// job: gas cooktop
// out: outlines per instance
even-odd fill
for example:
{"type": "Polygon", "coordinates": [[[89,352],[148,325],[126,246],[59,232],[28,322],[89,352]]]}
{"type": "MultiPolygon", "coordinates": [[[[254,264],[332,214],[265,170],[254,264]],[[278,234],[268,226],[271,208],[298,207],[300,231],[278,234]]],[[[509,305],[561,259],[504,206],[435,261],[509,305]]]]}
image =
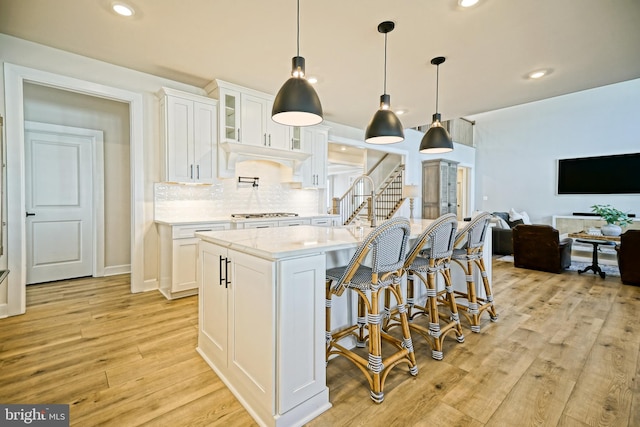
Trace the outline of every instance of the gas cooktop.
{"type": "Polygon", "coordinates": [[[296,213],[274,212],[267,213],[243,213],[231,214],[231,218],[267,218],[288,217],[295,217],[299,215],[296,213]]]}

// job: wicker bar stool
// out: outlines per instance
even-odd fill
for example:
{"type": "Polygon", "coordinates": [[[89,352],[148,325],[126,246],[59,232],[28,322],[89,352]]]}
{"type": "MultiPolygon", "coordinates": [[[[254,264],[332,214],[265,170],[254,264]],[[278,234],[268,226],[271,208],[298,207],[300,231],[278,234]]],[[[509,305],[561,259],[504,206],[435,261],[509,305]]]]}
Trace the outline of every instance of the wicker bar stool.
{"type": "MultiPolygon", "coordinates": [[[[464,342],[464,335],[460,324],[455,297],[451,283],[450,264],[457,227],[457,222],[455,214],[445,214],[437,219],[424,230],[414,243],[405,261],[405,268],[407,272],[407,295],[408,315],[410,322],[410,329],[424,337],[431,347],[433,359],[443,360],[443,341],[450,332],[455,332],[457,342],[464,342]],[[415,281],[416,277],[426,286],[427,298],[425,307],[415,303],[415,281]],[[438,290],[436,280],[437,273],[443,277],[445,285],[444,289],[438,290]],[[413,321],[422,316],[428,317],[428,328],[413,321]],[[446,307],[444,311],[439,309],[446,307]]],[[[385,322],[385,330],[391,329],[399,323],[395,310],[389,310],[389,298],[385,295],[385,311],[389,313],[389,322],[385,322]]]]}
{"type": "Polygon", "coordinates": [[[400,363],[408,363],[411,375],[417,375],[418,371],[412,344],[405,307],[402,301],[400,286],[410,229],[409,221],[404,218],[394,218],[378,226],[366,236],[347,266],[328,269],[326,276],[326,317],[327,363],[332,355],[344,356],[358,367],[368,379],[371,399],[380,404],[384,399],[384,383],[391,369],[400,363]],[[341,296],[345,289],[350,289],[358,295],[358,318],[356,324],[332,333],[331,324],[331,295],[341,296]],[[402,339],[397,338],[381,330],[380,293],[386,289],[393,293],[399,302],[399,317],[402,327],[402,339]],[[339,343],[343,338],[354,337],[358,347],[363,347],[368,340],[368,355],[366,359],[356,352],[339,343]],[[395,346],[395,352],[382,358],[382,339],[395,346]],[[369,253],[371,257],[371,268],[362,264],[369,253]]]}
{"type": "Polygon", "coordinates": [[[499,319],[494,306],[494,301],[483,258],[483,247],[491,216],[487,211],[475,216],[463,229],[457,233],[452,260],[463,269],[466,277],[467,292],[455,291],[457,299],[467,299],[467,305],[459,303],[458,307],[469,322],[472,332],[480,333],[480,317],[484,311],[488,311],[491,322],[495,322],[499,319]],[[482,279],[486,297],[481,299],[477,295],[476,286],[473,279],[473,270],[474,266],[479,269],[482,279]]]}

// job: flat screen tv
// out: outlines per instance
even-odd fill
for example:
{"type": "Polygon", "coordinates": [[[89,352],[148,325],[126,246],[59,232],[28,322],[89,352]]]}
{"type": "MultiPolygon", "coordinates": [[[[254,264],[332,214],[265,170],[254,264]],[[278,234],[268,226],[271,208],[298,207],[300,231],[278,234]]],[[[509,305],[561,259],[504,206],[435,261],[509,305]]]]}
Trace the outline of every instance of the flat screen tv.
{"type": "Polygon", "coordinates": [[[605,156],[564,159],[558,159],[558,173],[557,190],[558,194],[629,194],[640,193],[640,153],[605,156]]]}

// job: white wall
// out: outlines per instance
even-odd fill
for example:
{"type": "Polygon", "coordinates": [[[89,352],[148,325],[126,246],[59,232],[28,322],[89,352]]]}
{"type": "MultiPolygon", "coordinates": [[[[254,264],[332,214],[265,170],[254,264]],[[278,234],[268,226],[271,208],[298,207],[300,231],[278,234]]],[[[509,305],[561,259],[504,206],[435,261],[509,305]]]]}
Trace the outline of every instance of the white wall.
{"type": "Polygon", "coordinates": [[[574,212],[590,212],[590,206],[596,204],[610,204],[621,210],[640,215],[640,195],[556,195],[556,175],[557,159],[640,152],[640,79],[625,82],[477,115],[469,118],[475,120],[474,137],[476,144],[476,206],[480,209],[490,211],[507,211],[511,208],[527,211],[533,222],[551,224],[551,215],[570,215],[574,212]]]}

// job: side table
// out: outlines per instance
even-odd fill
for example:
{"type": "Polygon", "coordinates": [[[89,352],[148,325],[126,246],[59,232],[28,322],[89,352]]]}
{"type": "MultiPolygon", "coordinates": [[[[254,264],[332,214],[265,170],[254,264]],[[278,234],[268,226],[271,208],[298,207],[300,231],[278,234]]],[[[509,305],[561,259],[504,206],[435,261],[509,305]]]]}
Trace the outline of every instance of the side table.
{"type": "Polygon", "coordinates": [[[612,241],[602,240],[576,239],[577,242],[589,244],[593,245],[592,265],[588,266],[584,269],[577,272],[581,274],[590,270],[595,274],[599,274],[601,278],[605,279],[606,273],[602,271],[598,264],[598,246],[601,245],[611,246],[615,246],[616,243],[612,241]]]}

